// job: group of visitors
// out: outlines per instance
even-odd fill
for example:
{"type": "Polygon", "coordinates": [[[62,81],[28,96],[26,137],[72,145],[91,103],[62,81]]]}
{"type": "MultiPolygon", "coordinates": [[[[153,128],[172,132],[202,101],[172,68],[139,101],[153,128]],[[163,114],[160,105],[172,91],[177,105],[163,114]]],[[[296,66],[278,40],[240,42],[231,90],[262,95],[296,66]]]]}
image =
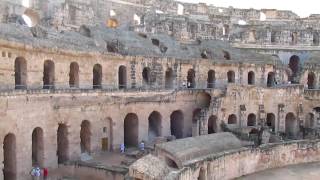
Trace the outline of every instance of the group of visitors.
{"type": "Polygon", "coordinates": [[[47,180],[48,174],[48,169],[46,168],[42,168],[41,170],[39,166],[34,166],[36,167],[33,167],[30,173],[33,179],[34,180],[40,180],[41,177],[43,177],[43,180],[47,180]]]}
{"type": "MultiPolygon", "coordinates": [[[[140,145],[139,143],[139,149],[142,151],[146,150],[145,149],[145,145],[144,141],[141,141],[140,145]]],[[[121,145],[120,143],[120,153],[124,153],[126,148],[123,142],[121,145]]]]}

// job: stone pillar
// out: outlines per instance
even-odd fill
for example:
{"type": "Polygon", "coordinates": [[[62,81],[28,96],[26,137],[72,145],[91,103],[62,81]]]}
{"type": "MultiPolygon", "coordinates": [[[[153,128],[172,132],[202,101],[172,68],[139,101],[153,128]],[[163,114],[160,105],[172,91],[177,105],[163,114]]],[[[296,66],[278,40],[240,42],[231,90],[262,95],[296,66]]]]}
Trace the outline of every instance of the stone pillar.
{"type": "Polygon", "coordinates": [[[263,126],[265,126],[266,122],[266,114],[264,109],[264,105],[260,104],[262,105],[259,105],[259,111],[258,118],[259,116],[258,125],[263,126]]]}
{"type": "Polygon", "coordinates": [[[207,135],[208,133],[208,109],[206,108],[202,108],[201,110],[200,117],[199,126],[200,124],[199,129],[200,136],[201,135],[207,135]]]}
{"type": "Polygon", "coordinates": [[[240,129],[242,127],[246,127],[246,122],[245,124],[247,117],[246,113],[246,109],[245,105],[240,105],[240,110],[239,125],[240,129]]]}
{"type": "Polygon", "coordinates": [[[277,131],[280,132],[285,132],[285,115],[284,108],[284,104],[279,104],[278,107],[278,128],[276,128],[276,133],[277,131]]]}

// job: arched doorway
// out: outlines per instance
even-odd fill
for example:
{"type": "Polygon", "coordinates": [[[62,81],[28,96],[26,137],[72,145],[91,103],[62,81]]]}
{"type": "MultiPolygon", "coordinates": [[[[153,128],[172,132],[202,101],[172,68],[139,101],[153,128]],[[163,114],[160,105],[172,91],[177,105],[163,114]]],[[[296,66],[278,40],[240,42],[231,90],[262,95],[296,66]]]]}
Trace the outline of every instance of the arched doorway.
{"type": "Polygon", "coordinates": [[[39,127],[38,127],[34,129],[32,133],[32,165],[34,166],[38,166],[43,167],[44,153],[44,147],[43,130],[39,127]]]}
{"type": "Polygon", "coordinates": [[[289,63],[289,68],[291,69],[292,73],[290,77],[289,76],[289,80],[293,83],[297,83],[297,80],[295,78],[298,74],[300,67],[300,58],[298,56],[294,55],[290,58],[289,63]]]}
{"type": "Polygon", "coordinates": [[[15,59],[15,67],[14,65],[15,73],[15,89],[24,89],[26,88],[27,76],[27,63],[25,59],[21,57],[19,57],[15,59]]]}
{"type": "Polygon", "coordinates": [[[228,71],[227,73],[227,77],[228,83],[235,83],[235,75],[234,71],[228,71]]]}
{"type": "Polygon", "coordinates": [[[93,68],[93,89],[101,89],[102,87],[102,66],[99,64],[95,64],[93,68]]]}
{"type": "Polygon", "coordinates": [[[315,89],[316,85],[316,81],[314,80],[316,80],[315,75],[313,72],[309,72],[308,75],[307,79],[307,83],[308,89],[315,89]]]}
{"type": "Polygon", "coordinates": [[[60,164],[64,163],[69,160],[68,150],[69,148],[68,133],[68,129],[66,124],[59,124],[57,132],[57,148],[58,164],[60,164]]]}
{"type": "Polygon", "coordinates": [[[205,92],[201,92],[197,94],[196,99],[196,104],[198,107],[205,108],[209,108],[211,103],[211,95],[205,92]]]}
{"type": "Polygon", "coordinates": [[[315,124],[314,119],[314,114],[310,113],[309,112],[306,116],[305,123],[305,128],[313,128],[314,126],[314,122],[315,124]]]}
{"type": "Polygon", "coordinates": [[[128,113],[130,114],[127,114],[124,120],[124,143],[126,147],[136,147],[138,146],[138,142],[139,126],[138,117],[137,115],[133,113],[128,113]]]}
{"type": "Polygon", "coordinates": [[[319,46],[319,33],[318,32],[314,32],[313,35],[313,45],[315,46],[319,46]]]}
{"type": "Polygon", "coordinates": [[[44,63],[43,80],[43,88],[46,89],[50,89],[54,88],[55,74],[55,66],[54,62],[50,60],[46,60],[44,63]]]}
{"type": "Polygon", "coordinates": [[[165,87],[166,89],[170,89],[174,87],[174,74],[172,68],[168,68],[165,73],[165,87]]]}
{"type": "Polygon", "coordinates": [[[272,113],[267,113],[266,121],[266,125],[274,132],[275,132],[275,115],[272,113]]]}
{"type": "Polygon", "coordinates": [[[235,114],[231,114],[230,116],[229,114],[228,120],[228,124],[237,124],[237,118],[235,114]]]}
{"type": "Polygon", "coordinates": [[[255,73],[252,71],[251,70],[248,74],[248,84],[250,85],[254,85],[255,83],[255,73]]]}
{"type": "Polygon", "coordinates": [[[213,70],[209,70],[208,73],[207,84],[207,88],[214,88],[215,84],[215,71],[213,70]]]}
{"type": "Polygon", "coordinates": [[[161,124],[162,120],[162,117],[160,113],[156,111],[154,111],[149,115],[148,122],[149,122],[148,133],[149,140],[153,140],[156,136],[157,137],[161,136],[161,132],[162,128],[161,124]]]}
{"type": "Polygon", "coordinates": [[[84,122],[83,120],[81,124],[80,137],[80,143],[81,153],[90,153],[91,151],[91,125],[89,121],[88,120],[84,120],[84,122]]]}
{"type": "Polygon", "coordinates": [[[3,170],[3,174],[4,180],[16,180],[17,176],[17,168],[16,145],[16,139],[15,135],[10,133],[5,136],[3,144],[3,166],[4,164],[3,170]]]}
{"type": "Polygon", "coordinates": [[[183,132],[184,124],[183,126],[184,120],[184,116],[182,112],[183,111],[178,110],[176,111],[174,111],[170,116],[170,125],[171,135],[173,135],[178,139],[184,138],[183,137],[183,132]]]}
{"type": "Polygon", "coordinates": [[[148,85],[152,84],[151,83],[151,71],[149,67],[145,67],[143,70],[142,74],[143,80],[143,84],[148,85]]]}
{"type": "Polygon", "coordinates": [[[73,62],[70,64],[69,77],[69,84],[70,88],[78,88],[79,86],[79,66],[77,62],[73,62]]]}
{"type": "Polygon", "coordinates": [[[211,134],[216,133],[218,129],[217,124],[217,117],[213,115],[208,119],[208,134],[211,134]]]}
{"type": "Polygon", "coordinates": [[[270,72],[268,73],[267,82],[267,87],[271,87],[275,86],[275,76],[274,72],[270,72]]]}
{"type": "Polygon", "coordinates": [[[188,71],[187,78],[187,87],[190,88],[195,88],[196,87],[195,80],[195,71],[193,69],[189,69],[188,71]]]}
{"type": "Polygon", "coordinates": [[[251,113],[251,114],[248,115],[247,122],[247,126],[256,126],[256,115],[251,113]]]}
{"type": "Polygon", "coordinates": [[[119,68],[118,73],[118,83],[119,89],[126,89],[127,87],[127,71],[125,66],[121,65],[119,68]]]}
{"type": "Polygon", "coordinates": [[[285,132],[288,138],[294,138],[296,134],[297,130],[297,124],[296,119],[293,113],[288,113],[285,118],[285,132]]]}
{"type": "Polygon", "coordinates": [[[292,42],[290,42],[294,45],[296,45],[298,41],[298,33],[296,32],[292,32],[291,37],[292,42]]]}

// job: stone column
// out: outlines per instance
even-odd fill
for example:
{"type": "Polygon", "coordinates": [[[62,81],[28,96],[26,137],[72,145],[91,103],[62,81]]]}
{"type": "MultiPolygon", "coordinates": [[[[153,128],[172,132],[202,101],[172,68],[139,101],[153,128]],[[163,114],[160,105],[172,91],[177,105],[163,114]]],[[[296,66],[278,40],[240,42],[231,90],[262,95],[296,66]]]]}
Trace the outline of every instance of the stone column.
{"type": "Polygon", "coordinates": [[[285,115],[284,108],[284,104],[279,104],[278,107],[278,127],[276,127],[276,132],[285,132],[285,115]]]}
{"type": "Polygon", "coordinates": [[[262,105],[259,105],[259,112],[258,116],[259,118],[258,125],[263,126],[265,126],[266,122],[266,116],[264,108],[264,105],[260,104],[262,105]]]}
{"type": "Polygon", "coordinates": [[[240,110],[239,125],[240,129],[241,127],[245,127],[246,125],[247,124],[243,122],[246,122],[246,117],[247,119],[246,114],[246,109],[245,105],[240,105],[240,110]]]}

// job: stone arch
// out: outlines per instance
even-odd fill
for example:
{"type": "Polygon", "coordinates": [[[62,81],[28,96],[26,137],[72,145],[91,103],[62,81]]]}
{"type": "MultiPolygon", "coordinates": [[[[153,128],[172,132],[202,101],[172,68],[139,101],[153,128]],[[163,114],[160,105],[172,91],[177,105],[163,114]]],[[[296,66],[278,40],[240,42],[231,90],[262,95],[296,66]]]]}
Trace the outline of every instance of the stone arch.
{"type": "Polygon", "coordinates": [[[201,107],[202,108],[209,108],[211,103],[211,95],[205,92],[201,92],[197,94],[196,98],[196,102],[197,106],[201,107]]]}
{"type": "Polygon", "coordinates": [[[188,72],[187,76],[187,80],[188,88],[195,88],[196,87],[195,76],[195,71],[193,69],[189,69],[188,72]]]}
{"type": "Polygon", "coordinates": [[[145,84],[150,85],[151,83],[151,69],[149,67],[145,67],[144,69],[143,67],[142,76],[143,80],[143,84],[145,84]]]}
{"type": "Polygon", "coordinates": [[[43,167],[44,157],[44,145],[43,130],[39,127],[38,127],[34,129],[32,133],[32,165],[34,166],[38,166],[43,167]]]}
{"type": "Polygon", "coordinates": [[[101,89],[102,87],[102,66],[99,64],[95,64],[93,67],[93,89],[101,89]]]}
{"type": "Polygon", "coordinates": [[[210,134],[217,133],[218,131],[217,120],[218,120],[217,116],[213,115],[209,117],[208,122],[208,134],[210,134]]]}
{"type": "Polygon", "coordinates": [[[148,122],[148,134],[149,140],[152,140],[157,137],[161,136],[162,132],[162,117],[160,113],[156,111],[154,111],[149,115],[148,122]]]}
{"type": "Polygon", "coordinates": [[[251,70],[248,74],[248,84],[250,85],[254,85],[255,83],[255,73],[252,71],[251,70]]]}
{"type": "Polygon", "coordinates": [[[228,120],[228,124],[237,124],[237,116],[235,114],[231,114],[230,116],[229,114],[228,120]]]}
{"type": "Polygon", "coordinates": [[[3,174],[4,180],[16,180],[17,178],[17,166],[16,147],[16,138],[14,134],[10,133],[6,135],[3,142],[3,159],[4,157],[3,164],[3,174]]]}
{"type": "Polygon", "coordinates": [[[215,80],[216,82],[215,75],[215,71],[213,70],[209,70],[208,73],[207,84],[207,88],[214,88],[215,86],[215,80]]]}
{"type": "Polygon", "coordinates": [[[81,124],[80,137],[80,143],[81,153],[90,153],[91,151],[91,134],[92,136],[91,129],[91,123],[87,120],[83,120],[81,124]]]}
{"type": "Polygon", "coordinates": [[[275,76],[274,72],[269,72],[267,78],[267,87],[274,87],[275,85],[275,76]]]}
{"type": "Polygon", "coordinates": [[[316,78],[315,73],[311,72],[308,73],[307,81],[307,85],[308,89],[315,89],[316,87],[316,78]]]}
{"type": "Polygon", "coordinates": [[[118,74],[118,83],[119,89],[126,89],[127,87],[127,73],[126,66],[122,65],[119,67],[118,74]]]}
{"type": "Polygon", "coordinates": [[[272,113],[267,113],[266,121],[266,125],[270,128],[271,128],[274,133],[275,131],[275,115],[272,113]]]}
{"type": "Polygon", "coordinates": [[[229,36],[230,30],[229,25],[225,24],[223,27],[223,35],[225,36],[229,36]]]}
{"type": "Polygon", "coordinates": [[[315,124],[314,115],[313,113],[309,113],[306,115],[305,124],[305,128],[313,128],[315,124]]]}
{"type": "Polygon", "coordinates": [[[227,77],[228,83],[235,83],[235,75],[234,71],[228,71],[227,73],[227,77]]]}
{"type": "Polygon", "coordinates": [[[171,135],[173,135],[178,139],[184,138],[183,137],[184,120],[184,116],[181,110],[176,110],[178,111],[174,111],[170,116],[170,125],[171,135]]]}
{"type": "Polygon", "coordinates": [[[24,57],[19,57],[15,59],[15,63],[14,67],[15,71],[15,89],[25,89],[27,84],[27,63],[24,57]]]}
{"type": "Polygon", "coordinates": [[[60,164],[64,163],[69,160],[69,153],[68,155],[69,149],[68,131],[68,128],[66,124],[59,124],[57,131],[57,150],[58,164],[60,164]]]}
{"type": "Polygon", "coordinates": [[[272,31],[271,34],[271,43],[276,43],[277,33],[278,32],[272,31]]]}
{"type": "Polygon", "coordinates": [[[297,76],[300,68],[300,60],[299,56],[295,55],[294,55],[290,57],[289,64],[289,68],[291,69],[292,73],[290,77],[289,76],[289,80],[293,83],[296,83],[295,77],[297,76]]]}
{"type": "Polygon", "coordinates": [[[252,113],[248,115],[247,122],[247,126],[256,126],[256,115],[252,113]]]}
{"type": "Polygon", "coordinates": [[[313,45],[315,46],[319,46],[319,33],[317,32],[313,32],[313,45]]]}
{"type": "Polygon", "coordinates": [[[227,51],[223,51],[223,56],[225,60],[230,60],[231,58],[230,53],[227,51]]]}
{"type": "Polygon", "coordinates": [[[168,89],[173,88],[174,86],[174,80],[175,76],[174,78],[174,73],[172,69],[173,68],[168,68],[165,73],[165,88],[168,89]]]}
{"type": "Polygon", "coordinates": [[[290,113],[287,114],[285,118],[285,131],[286,135],[290,138],[295,137],[297,130],[297,122],[296,118],[294,114],[290,112],[290,113]]]}
{"type": "Polygon", "coordinates": [[[138,146],[139,130],[139,122],[138,117],[137,115],[133,113],[128,113],[130,114],[127,114],[124,120],[124,143],[126,147],[134,147],[138,146]]]}
{"type": "Polygon", "coordinates": [[[70,88],[78,88],[79,86],[79,66],[77,62],[73,62],[70,64],[69,77],[69,84],[70,88]]]}
{"type": "Polygon", "coordinates": [[[291,35],[291,42],[294,46],[295,45],[298,43],[298,33],[296,32],[292,32],[291,35]]]}
{"type": "Polygon", "coordinates": [[[55,78],[55,65],[53,61],[51,60],[46,60],[44,63],[43,80],[43,88],[46,89],[50,89],[54,88],[55,78]]]}

